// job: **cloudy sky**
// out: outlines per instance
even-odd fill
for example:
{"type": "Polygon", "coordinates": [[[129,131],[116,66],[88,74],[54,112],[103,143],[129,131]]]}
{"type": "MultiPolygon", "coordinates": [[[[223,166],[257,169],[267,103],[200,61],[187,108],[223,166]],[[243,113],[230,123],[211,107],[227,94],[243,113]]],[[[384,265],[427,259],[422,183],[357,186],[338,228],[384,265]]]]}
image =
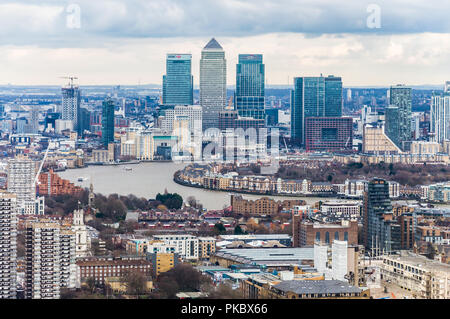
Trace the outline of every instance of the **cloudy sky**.
{"type": "Polygon", "coordinates": [[[201,48],[214,36],[224,48],[228,64],[228,84],[235,84],[235,66],[238,53],[263,53],[268,84],[289,84],[295,76],[333,75],[343,76],[344,86],[387,85],[402,83],[413,85],[442,83],[450,78],[450,0],[209,0],[78,0],[68,1],[46,0],[0,0],[0,84],[63,84],[62,75],[77,75],[81,85],[100,84],[160,84],[165,68],[165,53],[192,53],[194,82],[198,85],[199,63],[201,48]]]}

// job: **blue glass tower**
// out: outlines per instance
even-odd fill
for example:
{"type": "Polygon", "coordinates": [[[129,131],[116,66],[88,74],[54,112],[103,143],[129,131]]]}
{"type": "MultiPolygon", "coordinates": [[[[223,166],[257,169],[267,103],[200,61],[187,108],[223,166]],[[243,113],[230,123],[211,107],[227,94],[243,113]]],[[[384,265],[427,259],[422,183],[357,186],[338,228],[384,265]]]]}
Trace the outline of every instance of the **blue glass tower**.
{"type": "Polygon", "coordinates": [[[265,67],[262,54],[239,54],[239,61],[237,65],[236,74],[235,108],[241,117],[250,117],[256,119],[265,119],[265,67]]]}
{"type": "Polygon", "coordinates": [[[193,77],[191,73],[191,66],[192,54],[167,54],[166,67],[166,75],[163,76],[163,104],[168,105],[193,105],[193,77]]]}
{"type": "Polygon", "coordinates": [[[102,109],[102,144],[106,147],[107,147],[109,143],[114,142],[114,112],[115,108],[114,103],[112,100],[108,99],[103,102],[102,109]]]}
{"type": "Polygon", "coordinates": [[[291,93],[291,137],[294,143],[299,144],[304,144],[305,140],[305,119],[309,117],[342,117],[342,82],[341,78],[332,76],[324,77],[300,77],[294,78],[294,89],[291,93]]]}

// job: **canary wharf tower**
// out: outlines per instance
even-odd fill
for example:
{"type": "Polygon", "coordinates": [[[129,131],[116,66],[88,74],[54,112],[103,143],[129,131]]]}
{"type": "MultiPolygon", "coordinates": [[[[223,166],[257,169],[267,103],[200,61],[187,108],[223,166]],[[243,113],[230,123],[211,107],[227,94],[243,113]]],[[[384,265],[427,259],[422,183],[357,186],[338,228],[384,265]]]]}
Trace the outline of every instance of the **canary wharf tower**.
{"type": "Polygon", "coordinates": [[[223,109],[225,107],[227,94],[226,89],[226,65],[225,52],[218,42],[213,37],[202,50],[200,64],[200,105],[202,106],[203,118],[203,129],[214,128],[212,127],[218,128],[219,124],[219,114],[223,109]]]}

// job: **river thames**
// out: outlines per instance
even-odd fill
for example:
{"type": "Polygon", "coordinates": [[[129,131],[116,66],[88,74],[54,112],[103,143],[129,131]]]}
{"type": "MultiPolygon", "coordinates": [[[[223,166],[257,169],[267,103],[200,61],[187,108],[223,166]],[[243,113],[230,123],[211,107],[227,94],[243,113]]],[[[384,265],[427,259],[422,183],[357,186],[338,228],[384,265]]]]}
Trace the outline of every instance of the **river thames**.
{"type": "MultiPolygon", "coordinates": [[[[214,191],[184,186],[178,184],[173,181],[173,174],[178,170],[182,169],[186,165],[177,163],[165,162],[147,162],[143,163],[130,165],[94,166],[78,169],[69,169],[63,172],[58,172],[59,176],[72,182],[77,186],[88,187],[92,181],[95,193],[100,193],[107,195],[115,193],[121,195],[126,195],[133,194],[139,197],[144,197],[148,199],[156,197],[157,193],[163,193],[166,188],[169,193],[177,193],[181,195],[185,201],[188,196],[194,196],[207,210],[218,210],[230,205],[230,194],[226,192],[214,191]],[[85,178],[83,182],[78,181],[79,177],[85,178]],[[125,170],[125,167],[131,168],[133,170],[125,170]]],[[[311,197],[295,197],[300,199],[304,199],[309,205],[325,198],[311,197]]],[[[256,199],[264,195],[257,195],[243,194],[243,198],[256,199]]],[[[272,196],[268,197],[280,200],[294,197],[272,196]]]]}

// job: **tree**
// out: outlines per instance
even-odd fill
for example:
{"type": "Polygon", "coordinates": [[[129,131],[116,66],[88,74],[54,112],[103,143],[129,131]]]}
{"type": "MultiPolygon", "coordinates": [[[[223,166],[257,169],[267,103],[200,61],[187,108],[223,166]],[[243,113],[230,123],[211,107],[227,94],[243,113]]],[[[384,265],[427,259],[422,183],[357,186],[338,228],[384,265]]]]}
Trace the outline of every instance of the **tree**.
{"type": "Polygon", "coordinates": [[[244,232],[240,226],[241,225],[237,225],[234,230],[234,234],[237,235],[246,234],[246,232],[244,232]]]}
{"type": "Polygon", "coordinates": [[[217,234],[222,234],[226,233],[226,229],[222,223],[216,223],[214,226],[214,232],[219,233],[217,234]]]}
{"type": "Polygon", "coordinates": [[[121,284],[122,282],[125,286],[128,294],[137,296],[144,294],[147,290],[147,277],[142,272],[136,271],[128,271],[121,279],[121,284]]]}

